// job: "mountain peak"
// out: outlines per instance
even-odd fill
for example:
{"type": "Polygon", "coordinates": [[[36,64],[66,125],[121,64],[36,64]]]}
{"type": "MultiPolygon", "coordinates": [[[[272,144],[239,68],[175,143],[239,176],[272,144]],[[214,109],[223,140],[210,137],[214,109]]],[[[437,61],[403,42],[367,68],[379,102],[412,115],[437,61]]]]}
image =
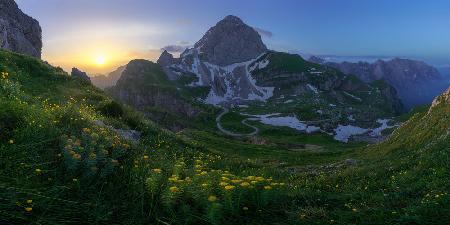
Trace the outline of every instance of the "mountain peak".
{"type": "Polygon", "coordinates": [[[267,47],[266,47],[257,31],[243,22],[241,19],[235,16],[229,15],[217,23],[214,27],[210,28],[202,38],[202,39],[197,42],[194,47],[198,49],[205,61],[221,66],[224,66],[236,63],[247,61],[254,59],[258,56],[267,51],[267,47]]]}
{"type": "Polygon", "coordinates": [[[171,54],[166,50],[164,50],[157,61],[157,63],[164,67],[165,66],[171,65],[173,63],[174,59],[173,55],[171,54]]]}
{"type": "Polygon", "coordinates": [[[222,20],[219,22],[229,22],[240,23],[244,24],[244,22],[238,17],[233,15],[229,15],[227,16],[222,20]]]}

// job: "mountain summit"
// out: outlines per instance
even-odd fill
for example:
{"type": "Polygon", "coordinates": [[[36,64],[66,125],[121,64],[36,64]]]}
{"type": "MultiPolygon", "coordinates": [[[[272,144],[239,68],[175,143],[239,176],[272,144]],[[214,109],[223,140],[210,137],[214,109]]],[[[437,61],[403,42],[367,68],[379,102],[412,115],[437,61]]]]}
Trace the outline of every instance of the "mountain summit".
{"type": "Polygon", "coordinates": [[[230,15],[217,23],[214,27],[210,28],[202,38],[193,46],[198,49],[202,58],[206,61],[216,65],[223,66],[246,61],[257,58],[258,56],[267,51],[267,48],[261,39],[261,37],[256,30],[246,24],[238,17],[230,15]]]}

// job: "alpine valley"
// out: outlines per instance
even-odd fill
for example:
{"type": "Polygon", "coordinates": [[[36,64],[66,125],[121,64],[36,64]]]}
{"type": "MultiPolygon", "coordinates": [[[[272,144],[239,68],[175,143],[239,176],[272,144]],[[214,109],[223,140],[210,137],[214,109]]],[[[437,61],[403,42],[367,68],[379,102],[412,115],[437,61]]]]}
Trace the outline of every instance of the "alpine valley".
{"type": "Polygon", "coordinates": [[[235,16],[227,16],[209,29],[199,41],[176,57],[168,51],[163,51],[157,62],[137,58],[105,76],[91,76],[76,67],[69,73],[40,59],[42,43],[40,23],[21,12],[14,0],[0,0],[0,141],[0,224],[286,224],[447,224],[450,219],[450,87],[443,88],[438,95],[426,91],[442,78],[435,69],[424,63],[403,59],[370,63],[335,63],[316,57],[305,60],[302,56],[268,49],[257,30],[235,16]],[[404,94],[419,82],[428,95],[418,101],[411,101],[413,93],[404,94]]]}

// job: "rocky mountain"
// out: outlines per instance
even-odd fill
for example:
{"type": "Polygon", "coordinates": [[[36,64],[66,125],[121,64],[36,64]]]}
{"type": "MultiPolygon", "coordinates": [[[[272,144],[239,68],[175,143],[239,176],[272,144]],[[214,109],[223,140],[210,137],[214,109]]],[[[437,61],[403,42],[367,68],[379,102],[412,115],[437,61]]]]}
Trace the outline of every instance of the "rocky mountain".
{"type": "MultiPolygon", "coordinates": [[[[392,117],[403,111],[402,103],[397,97],[397,93],[393,87],[381,81],[366,83],[354,76],[345,74],[336,69],[307,61],[300,56],[268,50],[263,43],[258,33],[237,17],[227,16],[208,31],[200,41],[192,48],[188,49],[176,58],[165,50],[161,55],[157,64],[143,60],[135,60],[129,63],[116,85],[107,91],[115,98],[142,111],[157,118],[161,118],[170,114],[192,119],[203,112],[197,105],[211,104],[234,108],[243,115],[278,115],[284,118],[302,119],[302,123],[309,126],[298,126],[300,131],[315,132],[320,131],[332,135],[339,126],[353,126],[365,131],[372,127],[378,127],[380,119],[392,117]]],[[[346,131],[350,137],[354,130],[346,131]]],[[[174,130],[184,127],[177,124],[174,130]]]]}
{"type": "Polygon", "coordinates": [[[396,58],[391,60],[379,60],[373,63],[361,62],[356,63],[344,62],[340,63],[332,62],[326,62],[325,60],[318,57],[312,57],[308,60],[335,68],[346,74],[351,74],[356,76],[365,82],[369,82],[377,80],[384,80],[395,88],[398,92],[400,97],[407,108],[410,108],[417,105],[428,104],[448,86],[447,82],[439,72],[437,69],[423,62],[414,60],[396,58]]]}
{"type": "Polygon", "coordinates": [[[122,66],[111,72],[107,75],[103,75],[91,76],[90,78],[92,82],[92,84],[101,89],[103,89],[114,86],[120,78],[123,72],[126,68],[126,66],[122,66]]]}
{"type": "Polygon", "coordinates": [[[230,15],[226,17],[215,25],[214,27],[210,28],[202,38],[193,47],[198,51],[199,56],[203,61],[220,66],[227,66],[236,63],[244,62],[255,59],[255,58],[268,50],[262,41],[258,32],[254,29],[246,24],[238,17],[230,15]]]}
{"type": "MultiPolygon", "coordinates": [[[[256,100],[265,101],[271,98],[283,95],[298,95],[302,93],[322,92],[341,102],[345,100],[341,92],[364,91],[370,90],[369,86],[361,82],[351,82],[349,77],[333,69],[324,69],[320,65],[306,62],[299,56],[292,55],[270,51],[265,46],[257,32],[238,18],[234,16],[227,16],[208,31],[194,47],[187,50],[177,59],[167,52],[163,52],[158,62],[171,80],[175,80],[181,77],[190,77],[194,80],[189,85],[194,87],[199,86],[211,88],[204,102],[210,104],[239,104],[243,102],[256,100]]],[[[390,105],[396,110],[400,110],[401,106],[395,97],[395,91],[391,92],[394,96],[389,96],[391,101],[390,105]]]]}
{"type": "Polygon", "coordinates": [[[42,41],[42,31],[38,21],[23,13],[15,2],[14,0],[0,0],[0,47],[15,52],[25,54],[40,58],[41,57],[42,41]]]}

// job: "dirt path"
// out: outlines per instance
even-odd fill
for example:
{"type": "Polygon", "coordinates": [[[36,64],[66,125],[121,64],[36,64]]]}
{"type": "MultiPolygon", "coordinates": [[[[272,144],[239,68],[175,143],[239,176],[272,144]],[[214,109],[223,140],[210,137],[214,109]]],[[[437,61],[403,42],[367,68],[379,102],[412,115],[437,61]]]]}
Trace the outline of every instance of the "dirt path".
{"type": "Polygon", "coordinates": [[[225,108],[223,108],[223,110],[216,118],[216,125],[219,130],[223,133],[227,135],[236,137],[249,136],[253,136],[259,133],[259,128],[256,127],[247,123],[247,122],[249,119],[249,118],[242,120],[241,123],[242,124],[251,128],[255,130],[251,133],[245,134],[234,133],[225,129],[221,126],[220,121],[223,116],[229,112],[229,109],[225,108]]]}

